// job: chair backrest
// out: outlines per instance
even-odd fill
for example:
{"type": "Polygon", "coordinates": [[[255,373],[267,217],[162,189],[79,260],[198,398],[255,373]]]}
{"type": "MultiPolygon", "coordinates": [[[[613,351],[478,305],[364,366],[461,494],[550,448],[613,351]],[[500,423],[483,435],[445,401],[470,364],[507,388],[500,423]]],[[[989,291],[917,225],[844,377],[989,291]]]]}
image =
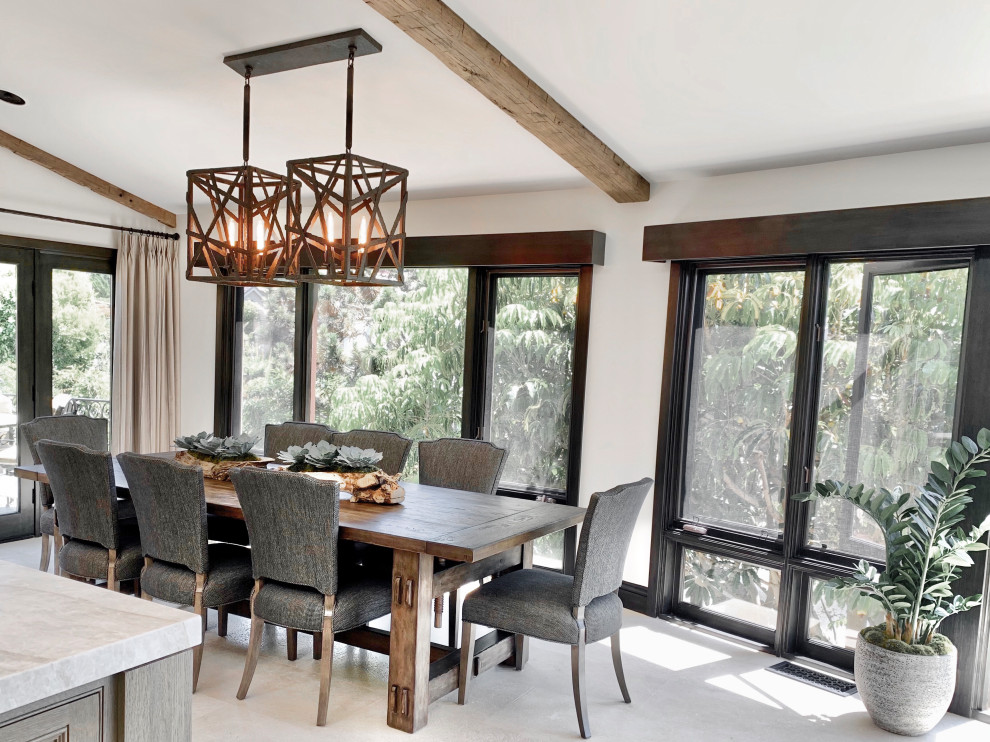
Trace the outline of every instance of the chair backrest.
{"type": "Polygon", "coordinates": [[[623,484],[607,491],[592,495],[583,524],[576,558],[572,602],[573,606],[585,606],[596,598],[617,591],[621,585],[625,560],[638,513],[653,483],[653,479],[645,478],[633,483],[623,484]]]}
{"type": "MultiPolygon", "coordinates": [[[[41,416],[19,426],[23,439],[31,455],[34,464],[41,464],[37,449],[37,443],[42,440],[79,444],[96,451],[108,451],[108,421],[103,418],[94,418],[78,415],[63,415],[61,416],[41,416]]],[[[42,505],[51,506],[53,501],[50,487],[42,484],[41,489],[42,505]]]]}
{"type": "Polygon", "coordinates": [[[356,429],[346,432],[335,432],[330,442],[338,446],[353,446],[364,449],[373,449],[383,454],[383,458],[379,464],[380,468],[385,472],[393,476],[400,475],[405,466],[408,455],[412,445],[412,440],[396,433],[371,430],[356,429]]]}
{"type": "Polygon", "coordinates": [[[97,543],[108,549],[117,549],[119,544],[118,506],[112,456],[107,451],[95,451],[80,445],[43,440],[35,444],[51,485],[61,533],[71,538],[97,543]]]}
{"type": "Polygon", "coordinates": [[[137,516],[143,553],[155,559],[181,565],[197,573],[206,573],[209,569],[205,491],[202,470],[198,467],[188,466],[164,458],[133,453],[122,453],[117,457],[127,482],[137,516]]]}
{"type": "Polygon", "coordinates": [[[440,487],[494,495],[507,458],[507,451],[487,441],[453,438],[444,438],[432,441],[419,442],[419,483],[440,487]]]}
{"type": "Polygon", "coordinates": [[[316,443],[322,440],[330,441],[335,431],[326,425],[315,423],[289,421],[279,424],[269,424],[265,426],[264,447],[264,456],[272,458],[276,458],[281,451],[285,451],[290,446],[303,446],[307,443],[316,443]]]}
{"type": "Polygon", "coordinates": [[[339,517],[339,488],[336,482],[319,480],[306,475],[248,467],[231,469],[230,475],[243,511],[251,546],[252,569],[255,579],[266,579],[314,588],[325,595],[334,595],[337,589],[337,544],[339,517]]]}

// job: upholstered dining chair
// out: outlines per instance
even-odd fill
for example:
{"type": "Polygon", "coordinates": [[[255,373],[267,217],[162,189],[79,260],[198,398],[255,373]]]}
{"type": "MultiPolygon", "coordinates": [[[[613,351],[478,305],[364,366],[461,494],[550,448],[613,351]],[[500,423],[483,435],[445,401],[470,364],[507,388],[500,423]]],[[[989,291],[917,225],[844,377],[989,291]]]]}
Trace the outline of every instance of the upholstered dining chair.
{"type": "Polygon", "coordinates": [[[541,569],[522,569],[496,578],[469,595],[464,601],[458,703],[466,702],[474,655],[475,625],[479,624],[508,632],[571,645],[572,682],[575,704],[581,736],[590,737],[584,677],[586,645],[610,637],[614,668],[624,701],[631,703],[623,672],[619,637],[622,623],[622,604],[617,594],[621,584],[625,560],[636,519],[653,481],[645,478],[637,482],[620,485],[610,490],[592,495],[583,524],[573,577],[541,569]]]}
{"type": "MultiPolygon", "coordinates": [[[[35,465],[42,464],[36,448],[39,440],[50,440],[67,443],[76,443],[97,451],[108,451],[108,423],[106,419],[75,415],[62,416],[41,416],[20,426],[24,442],[27,447],[35,465]]],[[[47,572],[51,559],[51,555],[54,547],[54,571],[58,573],[58,556],[61,545],[61,537],[57,521],[51,489],[47,483],[38,485],[42,510],[40,520],[40,528],[42,536],[42,551],[39,569],[47,572]]]]}
{"type": "Polygon", "coordinates": [[[352,566],[338,571],[339,489],[337,483],[320,481],[306,475],[241,467],[230,472],[250,535],[254,588],[251,598],[251,626],[248,652],[237,698],[243,700],[246,696],[257,665],[264,624],[268,623],[314,633],[314,641],[321,644],[320,686],[317,725],[326,724],[332,668],[334,633],[358,627],[389,614],[391,607],[390,578],[352,566]]]}
{"type": "Polygon", "coordinates": [[[80,445],[43,440],[37,443],[37,450],[50,482],[61,535],[66,540],[59,551],[59,571],[77,579],[92,580],[105,579],[110,590],[119,591],[120,582],[134,580],[137,593],[142,562],[141,546],[136,525],[122,523],[119,518],[120,507],[117,497],[113,461],[110,452],[93,450],[80,445]]]}
{"type": "MultiPolygon", "coordinates": [[[[431,441],[419,442],[419,480],[422,484],[484,494],[495,494],[507,457],[507,450],[486,441],[457,438],[444,438],[431,441]]],[[[434,598],[434,627],[441,628],[445,595],[434,598]]],[[[452,605],[456,605],[458,599],[456,590],[452,605]]]]}
{"type": "MultiPolygon", "coordinates": [[[[133,453],[122,453],[117,458],[128,482],[137,515],[144,561],[141,577],[141,597],[150,600],[157,598],[174,603],[192,606],[201,619],[202,635],[204,640],[208,608],[216,608],[218,613],[218,635],[226,636],[226,606],[249,599],[253,585],[250,549],[227,543],[208,544],[204,479],[200,469],[163,458],[133,453]]],[[[202,640],[194,650],[193,677],[193,693],[197,688],[204,648],[202,640]]]]}
{"type": "Polygon", "coordinates": [[[328,426],[322,424],[293,421],[287,421],[280,424],[269,424],[265,426],[264,443],[264,453],[266,457],[276,458],[280,452],[285,450],[290,446],[302,446],[308,443],[316,443],[322,440],[330,441],[336,431],[328,426]]]}
{"type": "Polygon", "coordinates": [[[357,429],[346,432],[335,432],[330,442],[338,446],[352,446],[364,449],[373,449],[383,454],[383,458],[379,464],[380,468],[389,475],[398,476],[402,473],[412,446],[412,440],[396,433],[381,431],[357,429]]]}

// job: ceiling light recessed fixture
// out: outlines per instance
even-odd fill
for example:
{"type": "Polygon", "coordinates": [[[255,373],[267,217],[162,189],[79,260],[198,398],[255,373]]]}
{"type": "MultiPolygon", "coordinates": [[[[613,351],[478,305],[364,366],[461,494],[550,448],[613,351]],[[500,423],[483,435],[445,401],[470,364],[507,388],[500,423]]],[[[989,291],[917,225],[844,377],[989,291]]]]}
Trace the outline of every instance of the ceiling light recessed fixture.
{"type": "Polygon", "coordinates": [[[0,90],[0,101],[14,105],[25,105],[25,100],[21,97],[7,90],[0,90]]]}

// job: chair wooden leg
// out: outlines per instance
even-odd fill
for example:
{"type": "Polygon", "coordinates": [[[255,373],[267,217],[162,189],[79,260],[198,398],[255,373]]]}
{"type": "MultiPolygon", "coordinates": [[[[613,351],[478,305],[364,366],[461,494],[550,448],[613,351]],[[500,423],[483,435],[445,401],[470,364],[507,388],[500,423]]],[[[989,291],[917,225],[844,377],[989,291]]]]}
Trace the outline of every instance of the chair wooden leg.
{"type": "Polygon", "coordinates": [[[262,585],[262,580],[256,580],[250,603],[251,621],[249,645],[245,661],[245,665],[240,685],[236,695],[240,701],[245,698],[252,680],[257,664],[264,625],[264,621],[260,618],[256,617],[254,613],[254,601],[257,594],[262,585]]]}
{"type": "Polygon", "coordinates": [[[325,596],[325,605],[322,635],[322,650],[320,672],[320,685],[317,720],[317,726],[325,726],[328,712],[329,694],[332,675],[333,651],[333,616],[335,605],[335,596],[325,596]]]}
{"type": "Polygon", "coordinates": [[[203,594],[205,586],[205,574],[200,573],[196,575],[196,584],[194,598],[194,612],[200,617],[201,639],[200,643],[194,648],[193,661],[193,693],[195,693],[197,688],[203,654],[203,645],[205,638],[206,609],[203,603],[203,594]]]}
{"type": "Polygon", "coordinates": [[[588,720],[586,692],[584,680],[585,674],[585,663],[586,633],[584,617],[584,607],[573,608],[575,618],[578,622],[579,634],[577,643],[571,647],[572,681],[575,706],[578,718],[579,727],[582,738],[590,738],[590,725],[588,720]]]}
{"type": "Polygon", "coordinates": [[[42,534],[42,548],[39,569],[42,571],[47,572],[51,559],[51,542],[52,540],[48,534],[42,534]]]}
{"type": "Polygon", "coordinates": [[[463,621],[462,626],[460,660],[458,676],[458,704],[463,706],[466,702],[469,681],[472,676],[476,630],[474,623],[463,621]]]}
{"type": "Polygon", "coordinates": [[[434,618],[434,628],[442,628],[444,604],[445,595],[435,597],[433,602],[434,618]]]}
{"type": "Polygon", "coordinates": [[[617,631],[610,639],[613,664],[622,695],[625,703],[630,704],[631,700],[626,683],[622,662],[620,643],[620,631],[617,631]]]}
{"type": "Polygon", "coordinates": [[[296,629],[288,628],[286,629],[287,647],[287,659],[294,662],[297,658],[297,639],[298,633],[296,629]]]}
{"type": "Polygon", "coordinates": [[[228,611],[227,606],[222,605],[217,607],[217,633],[219,637],[226,637],[228,625],[228,611]]]}
{"type": "MultiPolygon", "coordinates": [[[[153,597],[142,588],[141,588],[139,593],[142,599],[149,601],[153,601],[153,597]]],[[[151,565],[153,561],[151,557],[145,556],[144,559],[144,566],[142,570],[142,577],[144,573],[144,570],[148,569],[151,565]]]]}
{"type": "Polygon", "coordinates": [[[53,545],[54,545],[53,552],[54,559],[53,572],[56,576],[60,574],[59,554],[63,543],[63,539],[58,524],[56,515],[56,521],[54,526],[53,545]]]}
{"type": "Polygon", "coordinates": [[[109,549],[108,554],[107,588],[115,592],[119,592],[119,583],[116,578],[116,566],[117,554],[116,549],[109,549]]]}
{"type": "Polygon", "coordinates": [[[313,641],[312,656],[314,660],[321,660],[323,655],[322,649],[323,647],[323,636],[322,632],[314,632],[313,637],[313,641]]]}

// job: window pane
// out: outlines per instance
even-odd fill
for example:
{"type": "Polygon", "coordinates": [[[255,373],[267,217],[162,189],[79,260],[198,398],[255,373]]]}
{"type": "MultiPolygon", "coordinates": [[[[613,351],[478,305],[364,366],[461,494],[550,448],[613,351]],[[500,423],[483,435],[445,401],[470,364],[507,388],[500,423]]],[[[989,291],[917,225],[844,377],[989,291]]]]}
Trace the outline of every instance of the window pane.
{"type": "Polygon", "coordinates": [[[263,438],[265,424],[291,420],[293,416],[293,383],[296,291],[292,288],[246,287],[244,291],[243,315],[241,397],[241,432],[263,438]]]}
{"type": "Polygon", "coordinates": [[[795,353],[803,292],[804,272],[795,271],[709,275],[705,281],[702,309],[694,336],[682,517],[773,538],[782,528],[795,368],[795,353]]]}
{"type": "MultiPolygon", "coordinates": [[[[363,428],[397,432],[416,441],[444,437],[461,437],[461,426],[468,269],[406,269],[404,286],[379,288],[323,286],[319,288],[316,324],[315,420],[340,430],[363,428]]],[[[403,478],[413,482],[418,480],[418,447],[413,445],[403,478]]]]}
{"type": "MultiPolygon", "coordinates": [[[[875,487],[916,489],[924,483],[930,461],[940,457],[951,439],[968,275],[967,268],[882,275],[871,272],[877,265],[835,264],[830,274],[817,437],[815,480],[833,479],[875,487]],[[869,314],[862,314],[864,296],[869,301],[869,314]]],[[[817,502],[809,529],[809,544],[860,556],[883,559],[883,539],[874,522],[847,503],[817,502]]]]}
{"type": "Polygon", "coordinates": [[[13,467],[17,462],[17,400],[17,266],[8,264],[0,264],[0,470],[4,474],[0,479],[0,515],[19,512],[20,503],[18,480],[12,474],[13,467]]]}
{"type": "Polygon", "coordinates": [[[868,626],[882,623],[885,618],[885,612],[877,601],[858,594],[851,590],[836,590],[828,586],[826,581],[812,578],[810,596],[808,638],[836,647],[854,649],[859,631],[868,626]]]}
{"type": "Polygon", "coordinates": [[[497,282],[494,354],[491,406],[491,441],[509,451],[501,482],[502,486],[556,490],[562,495],[566,487],[571,405],[571,389],[578,281],[578,276],[503,276],[497,282]]]}
{"type": "Polygon", "coordinates": [[[681,578],[681,601],[706,610],[772,630],[776,630],[780,575],[780,571],[689,549],[684,549],[681,578]]]}
{"type": "Polygon", "coordinates": [[[109,418],[110,408],[112,321],[112,277],[108,274],[58,269],[52,271],[52,396],[53,414],[73,413],[109,418]]]}

